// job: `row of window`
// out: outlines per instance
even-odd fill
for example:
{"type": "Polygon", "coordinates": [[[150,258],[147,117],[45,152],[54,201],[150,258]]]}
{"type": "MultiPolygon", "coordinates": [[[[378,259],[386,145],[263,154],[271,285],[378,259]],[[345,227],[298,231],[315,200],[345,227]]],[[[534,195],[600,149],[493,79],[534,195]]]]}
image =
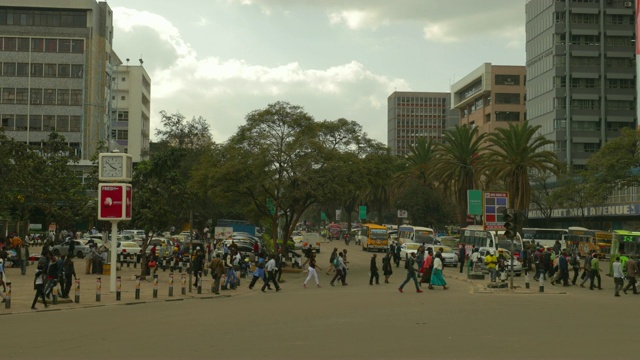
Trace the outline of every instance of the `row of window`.
{"type": "Polygon", "coordinates": [[[442,108],[432,108],[417,107],[413,108],[396,108],[396,115],[400,116],[417,115],[438,115],[442,116],[446,115],[446,109],[442,108]]]}
{"type": "Polygon", "coordinates": [[[28,88],[2,88],[0,103],[5,104],[12,104],[25,105],[30,103],[32,105],[47,105],[80,106],[83,102],[83,89],[52,89],[30,88],[30,92],[28,88]]]}
{"type": "Polygon", "coordinates": [[[111,132],[111,136],[113,139],[120,140],[128,140],[128,130],[124,129],[122,130],[112,130],[111,132]]]}
{"type": "Polygon", "coordinates": [[[7,131],[39,131],[50,132],[54,131],[59,132],[77,132],[81,131],[81,116],[57,115],[36,115],[16,114],[2,114],[2,127],[7,131]]]}
{"type": "Polygon", "coordinates": [[[84,39],[72,39],[42,38],[14,37],[0,37],[0,51],[37,52],[60,53],[76,53],[80,54],[84,53],[84,39]]]}
{"type": "MultiPolygon", "coordinates": [[[[574,110],[601,110],[601,100],[571,100],[570,107],[574,110]]],[[[635,101],[617,100],[607,100],[605,103],[605,108],[608,110],[636,110],[635,101]]],[[[566,98],[561,97],[559,98],[555,98],[555,107],[558,109],[566,109],[566,98]]]]}
{"type": "MultiPolygon", "coordinates": [[[[446,98],[436,97],[425,97],[403,96],[396,96],[396,105],[428,105],[445,106],[446,102],[446,98]]],[[[146,80],[143,76],[143,81],[147,81],[146,80]]]]}
{"type": "Polygon", "coordinates": [[[427,127],[431,128],[436,127],[441,127],[441,128],[446,126],[446,120],[440,120],[434,119],[430,120],[418,119],[399,119],[397,122],[397,127],[400,128],[412,127],[423,128],[427,127]]]}
{"type": "MultiPolygon", "coordinates": [[[[600,57],[596,56],[590,57],[578,57],[574,56],[570,58],[570,63],[571,67],[575,68],[594,67],[600,67],[601,62],[600,57]]],[[[635,68],[635,58],[605,58],[605,68],[635,68]]],[[[557,55],[555,59],[556,66],[566,66],[566,55],[557,55]]]]}
{"type": "Polygon", "coordinates": [[[39,8],[38,10],[34,10],[26,8],[0,8],[0,25],[23,26],[57,27],[78,28],[82,28],[87,27],[87,10],[63,10],[39,8]]]}
{"type": "Polygon", "coordinates": [[[81,78],[83,78],[83,64],[64,64],[30,63],[3,62],[0,67],[1,75],[4,76],[12,76],[25,77],[29,76],[34,77],[81,78]]]}
{"type": "MultiPolygon", "coordinates": [[[[601,35],[571,35],[569,41],[569,45],[576,45],[599,46],[601,42],[601,35]]],[[[629,47],[635,45],[635,39],[631,36],[604,36],[604,42],[605,46],[619,46],[623,47],[625,46],[629,47]]],[[[566,37],[566,33],[562,33],[560,34],[555,34],[555,45],[565,45],[567,42],[566,37]]]]}

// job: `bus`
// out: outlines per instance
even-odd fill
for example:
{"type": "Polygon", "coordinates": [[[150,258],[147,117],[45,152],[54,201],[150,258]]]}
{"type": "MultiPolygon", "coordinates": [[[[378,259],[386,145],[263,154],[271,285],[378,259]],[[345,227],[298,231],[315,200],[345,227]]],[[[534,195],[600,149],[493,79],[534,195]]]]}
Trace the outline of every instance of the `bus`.
{"type": "Polygon", "coordinates": [[[401,225],[398,229],[398,240],[401,244],[410,243],[435,244],[435,231],[431,228],[415,226],[411,225],[401,225]]]}
{"type": "Polygon", "coordinates": [[[388,251],[389,245],[387,234],[387,227],[375,224],[363,224],[359,231],[358,239],[363,251],[370,251],[374,250],[379,251],[388,251]]]}
{"type": "Polygon", "coordinates": [[[566,249],[566,238],[568,233],[568,229],[557,229],[535,228],[523,228],[523,239],[526,245],[540,245],[546,248],[549,247],[554,247],[556,240],[560,241],[561,249],[566,249]]]}
{"type": "Polygon", "coordinates": [[[582,256],[587,256],[590,251],[594,251],[600,257],[609,257],[611,251],[613,234],[612,233],[600,230],[593,230],[581,227],[569,227],[567,238],[567,248],[571,252],[578,252],[582,256]]]}
{"type": "Polygon", "coordinates": [[[465,228],[462,228],[459,243],[460,244],[464,243],[467,254],[471,254],[474,248],[480,248],[484,247],[491,248],[496,250],[502,248],[511,251],[518,260],[520,257],[520,253],[523,248],[523,241],[520,235],[518,233],[513,241],[505,237],[504,231],[494,230],[496,231],[485,230],[483,225],[470,225],[465,228]],[[513,251],[511,246],[513,242],[513,251]]]}
{"type": "Polygon", "coordinates": [[[613,258],[618,255],[635,256],[640,256],[640,232],[636,231],[618,230],[614,230],[612,240],[612,244],[610,254],[612,259],[613,258]]]}

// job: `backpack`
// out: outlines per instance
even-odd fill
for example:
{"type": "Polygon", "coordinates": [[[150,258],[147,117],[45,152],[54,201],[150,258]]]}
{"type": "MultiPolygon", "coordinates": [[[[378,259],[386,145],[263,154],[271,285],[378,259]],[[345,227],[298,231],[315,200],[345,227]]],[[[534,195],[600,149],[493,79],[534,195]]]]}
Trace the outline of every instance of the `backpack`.
{"type": "Polygon", "coordinates": [[[411,258],[407,258],[405,261],[405,263],[404,268],[408,270],[409,268],[410,270],[412,263],[411,265],[412,260],[411,258]]]}
{"type": "Polygon", "coordinates": [[[333,260],[333,264],[336,269],[340,267],[340,264],[339,257],[337,257],[333,260]]]}
{"type": "Polygon", "coordinates": [[[571,257],[570,261],[570,265],[573,266],[578,266],[578,261],[576,256],[575,255],[571,257]]]}

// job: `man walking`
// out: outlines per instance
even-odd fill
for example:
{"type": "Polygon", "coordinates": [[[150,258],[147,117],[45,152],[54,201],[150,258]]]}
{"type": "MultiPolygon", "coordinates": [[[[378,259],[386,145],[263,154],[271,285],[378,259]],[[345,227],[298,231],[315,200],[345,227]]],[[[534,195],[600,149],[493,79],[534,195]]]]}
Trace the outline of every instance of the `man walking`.
{"type": "Polygon", "coordinates": [[[625,265],[627,272],[628,285],[623,289],[623,293],[627,294],[627,290],[631,287],[633,288],[633,293],[638,294],[636,286],[636,279],[638,272],[636,258],[638,258],[634,255],[629,258],[625,265]]]}
{"type": "Polygon", "coordinates": [[[619,291],[623,288],[624,282],[624,274],[622,269],[622,265],[620,261],[620,257],[616,255],[615,261],[612,265],[613,274],[615,287],[614,294],[614,296],[618,297],[620,296],[619,291]]]}
{"type": "Polygon", "coordinates": [[[407,274],[406,278],[399,288],[398,287],[399,292],[403,293],[403,289],[406,284],[412,279],[414,283],[416,288],[416,293],[421,293],[424,291],[420,289],[416,275],[416,271],[417,271],[415,263],[416,253],[412,252],[410,257],[406,258],[405,269],[407,270],[407,274]]]}
{"type": "Polygon", "coordinates": [[[591,278],[591,268],[592,252],[585,257],[585,261],[583,266],[582,281],[580,286],[584,288],[584,284],[591,278]]]}
{"type": "Polygon", "coordinates": [[[590,290],[594,290],[594,280],[597,279],[598,289],[602,290],[601,284],[601,280],[599,264],[598,256],[595,252],[592,256],[591,264],[590,283],[590,290]]]}
{"type": "Polygon", "coordinates": [[[215,258],[213,258],[209,266],[214,283],[214,294],[219,295],[220,283],[221,277],[225,270],[224,263],[222,259],[220,254],[218,253],[215,258]]]}
{"type": "Polygon", "coordinates": [[[281,289],[278,283],[277,284],[276,273],[277,269],[275,260],[274,255],[270,255],[269,257],[269,261],[265,264],[265,268],[267,279],[267,280],[264,284],[261,289],[262,292],[265,292],[265,290],[271,281],[273,283],[276,289],[276,292],[279,292],[281,289]]]}
{"type": "Polygon", "coordinates": [[[576,285],[580,270],[580,264],[579,262],[580,260],[578,255],[577,252],[573,252],[573,253],[570,259],[569,263],[572,267],[574,274],[572,281],[572,285],[576,285]]]}
{"type": "Polygon", "coordinates": [[[62,298],[68,298],[70,291],[72,282],[72,278],[77,279],[74,265],[73,260],[71,256],[67,256],[63,263],[63,273],[64,283],[62,287],[62,298]]]}
{"type": "Polygon", "coordinates": [[[373,254],[371,259],[370,266],[370,277],[369,284],[373,286],[373,281],[375,278],[375,282],[377,286],[379,283],[379,275],[376,261],[377,255],[373,254]]]}
{"type": "Polygon", "coordinates": [[[330,285],[333,286],[336,279],[340,279],[340,282],[341,280],[343,286],[348,285],[345,281],[345,277],[344,273],[345,269],[345,266],[343,258],[343,253],[340,252],[334,261],[334,267],[336,271],[336,272],[333,278],[330,282],[330,285]]]}
{"type": "Polygon", "coordinates": [[[466,252],[465,245],[466,244],[462,243],[460,244],[459,245],[459,249],[458,256],[460,268],[459,272],[462,273],[463,273],[464,268],[466,261],[466,252]]]}

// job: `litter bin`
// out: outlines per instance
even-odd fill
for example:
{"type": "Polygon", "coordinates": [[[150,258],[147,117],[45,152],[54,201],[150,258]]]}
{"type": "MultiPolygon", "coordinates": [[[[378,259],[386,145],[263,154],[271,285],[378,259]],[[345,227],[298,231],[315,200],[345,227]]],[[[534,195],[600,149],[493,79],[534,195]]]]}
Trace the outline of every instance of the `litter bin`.
{"type": "Polygon", "coordinates": [[[105,275],[110,275],[110,272],[111,264],[103,264],[102,270],[102,274],[105,275]]]}

